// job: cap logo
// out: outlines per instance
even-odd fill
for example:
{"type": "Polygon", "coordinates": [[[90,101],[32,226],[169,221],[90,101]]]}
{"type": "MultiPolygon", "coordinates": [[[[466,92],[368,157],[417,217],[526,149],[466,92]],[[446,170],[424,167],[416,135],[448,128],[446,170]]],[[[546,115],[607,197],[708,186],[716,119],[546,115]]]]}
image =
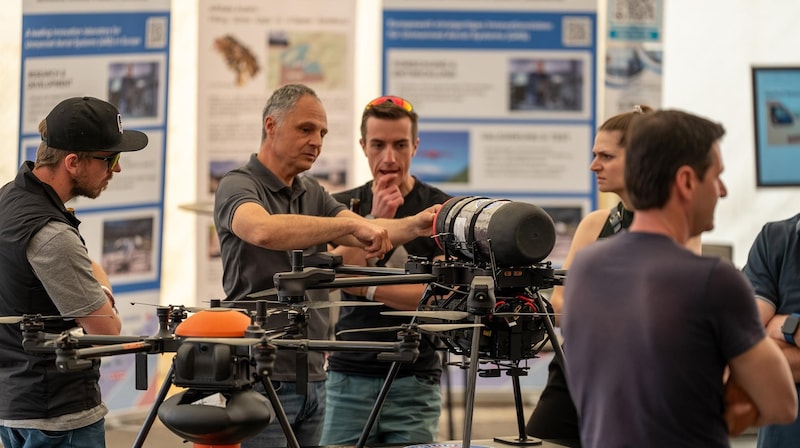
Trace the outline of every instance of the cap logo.
{"type": "Polygon", "coordinates": [[[118,129],[120,134],[123,134],[123,130],[121,114],[118,113],[117,115],[117,119],[118,129]]]}

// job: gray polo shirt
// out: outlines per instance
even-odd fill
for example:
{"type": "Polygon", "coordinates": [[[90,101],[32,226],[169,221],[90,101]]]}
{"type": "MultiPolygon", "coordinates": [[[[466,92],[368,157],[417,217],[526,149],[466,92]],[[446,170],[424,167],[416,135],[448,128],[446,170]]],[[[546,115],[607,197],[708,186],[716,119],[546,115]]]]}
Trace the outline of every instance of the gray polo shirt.
{"type": "MultiPolygon", "coordinates": [[[[326,192],[312,176],[296,176],[291,187],[286,186],[279,178],[264,166],[253,153],[247,165],[229,172],[222,178],[216,193],[214,219],[220,242],[223,267],[223,287],[228,300],[242,300],[249,294],[274,287],[273,277],[275,273],[291,271],[291,252],[270,250],[249,244],[238,238],[230,229],[234,212],[242,203],[253,202],[260,204],[271,214],[284,214],[291,213],[314,216],[333,217],[347,208],[326,192]]],[[[296,381],[294,350],[279,350],[272,378],[279,381],[296,381]]],[[[308,329],[308,339],[328,339],[328,310],[311,310],[308,329]]],[[[321,381],[325,379],[324,353],[310,351],[309,356],[309,381],[321,381]]],[[[328,300],[328,290],[309,290],[306,294],[308,300],[328,300]]],[[[270,327],[280,327],[287,323],[285,315],[270,316],[270,327]]],[[[325,243],[313,247],[301,248],[306,254],[327,250],[325,243]]]]}

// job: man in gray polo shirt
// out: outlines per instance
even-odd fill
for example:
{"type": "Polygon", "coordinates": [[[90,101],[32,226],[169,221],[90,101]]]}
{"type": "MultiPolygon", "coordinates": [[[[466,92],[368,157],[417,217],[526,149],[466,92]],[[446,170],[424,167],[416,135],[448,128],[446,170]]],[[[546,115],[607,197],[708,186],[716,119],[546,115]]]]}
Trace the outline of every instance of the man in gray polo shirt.
{"type": "MultiPolygon", "coordinates": [[[[327,117],[321,101],[313,90],[302,84],[285,85],[275,91],[266,104],[262,118],[262,138],[259,152],[251,156],[247,164],[226,174],[222,179],[216,193],[214,217],[220,242],[223,265],[223,284],[228,300],[242,300],[249,294],[274,287],[273,274],[291,271],[291,250],[302,250],[307,254],[326,250],[327,242],[364,248],[367,258],[381,258],[393,245],[431,234],[432,222],[437,208],[433,207],[408,218],[396,219],[367,220],[348,210],[327,193],[313,177],[300,175],[310,168],[320,153],[327,128],[327,117]]],[[[319,442],[324,414],[325,394],[324,353],[311,351],[308,355],[308,390],[297,390],[294,351],[279,350],[271,378],[300,446],[316,446],[319,442]]],[[[286,438],[277,422],[273,422],[261,434],[243,443],[242,447],[286,446],[286,438]]],[[[309,310],[308,339],[327,339],[328,317],[323,310],[309,310]]],[[[307,300],[327,300],[327,290],[311,290],[306,293],[307,300]]],[[[284,324],[276,317],[271,319],[271,326],[284,324]]]]}

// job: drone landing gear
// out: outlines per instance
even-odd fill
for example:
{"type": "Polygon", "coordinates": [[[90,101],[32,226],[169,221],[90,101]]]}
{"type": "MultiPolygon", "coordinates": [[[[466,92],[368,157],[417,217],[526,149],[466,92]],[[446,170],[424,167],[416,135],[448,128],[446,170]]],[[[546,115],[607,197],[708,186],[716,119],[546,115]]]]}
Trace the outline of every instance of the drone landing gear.
{"type": "Polygon", "coordinates": [[[517,424],[519,435],[517,438],[503,437],[495,437],[493,441],[515,446],[528,446],[541,445],[543,440],[527,436],[525,429],[524,413],[523,409],[520,382],[519,377],[521,372],[517,371],[513,371],[509,373],[512,377],[513,390],[514,394],[516,412],[517,424]]]}
{"type": "MultiPolygon", "coordinates": [[[[503,437],[495,437],[494,441],[510,445],[519,446],[524,446],[539,445],[543,443],[540,439],[527,436],[525,429],[524,413],[522,403],[521,390],[519,378],[519,374],[510,373],[512,377],[513,388],[519,437],[515,438],[503,437]]],[[[563,351],[557,339],[552,321],[549,319],[545,319],[545,327],[556,357],[561,364],[564,365],[564,356],[563,351]]],[[[536,296],[536,302],[538,309],[546,309],[544,302],[541,296],[536,296]]]]}
{"type": "Polygon", "coordinates": [[[396,377],[400,367],[400,363],[396,361],[392,363],[392,364],[385,380],[380,390],[376,401],[371,411],[366,424],[355,446],[357,448],[363,448],[366,444],[370,433],[379,415],[383,405],[387,397],[392,383],[396,377]]]}

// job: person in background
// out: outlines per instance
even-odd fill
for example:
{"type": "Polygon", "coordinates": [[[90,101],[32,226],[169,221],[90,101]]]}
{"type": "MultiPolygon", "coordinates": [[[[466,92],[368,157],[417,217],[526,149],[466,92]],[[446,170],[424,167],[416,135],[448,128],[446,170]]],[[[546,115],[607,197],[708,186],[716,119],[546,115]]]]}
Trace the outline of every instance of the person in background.
{"type": "MultiPolygon", "coordinates": [[[[796,390],[800,394],[800,354],[798,328],[800,320],[800,279],[796,254],[800,253],[800,215],[796,215],[788,219],[765,223],[751,246],[743,272],[754,288],[757,306],[769,337],[775,340],[791,366],[796,390]]],[[[756,445],[760,448],[783,448],[796,446],[800,440],[800,421],[796,420],[788,425],[769,425],[759,428],[756,445]]]]}
{"type": "MultiPolygon", "coordinates": [[[[15,179],[0,189],[0,316],[25,315],[64,316],[64,319],[47,319],[43,321],[45,332],[58,334],[79,325],[86,334],[119,335],[122,323],[116,313],[108,279],[102,268],[91,260],[79,230],[79,221],[65,203],[79,196],[95,199],[106,189],[114,174],[121,172],[120,152],[142,150],[148,143],[147,135],[137,131],[123,130],[121,116],[112,104],[93,97],[75,97],[60,101],[39,125],[41,139],[34,162],[25,161],[15,179]]],[[[23,336],[19,324],[1,324],[0,330],[0,439],[5,448],[58,447],[105,447],[104,417],[108,411],[101,399],[99,384],[99,360],[94,360],[91,369],[72,372],[59,372],[55,366],[56,353],[27,353],[22,346],[23,336]]]]}
{"type": "MultiPolygon", "coordinates": [[[[431,235],[435,207],[404,219],[392,220],[368,220],[350,211],[327,193],[312,176],[301,175],[310,168],[321,152],[323,139],[328,130],[326,112],[314,90],[302,84],[288,84],[277,89],[268,100],[262,115],[262,136],[260,148],[243,167],[228,172],[221,180],[215,196],[214,219],[220,243],[223,266],[223,285],[228,301],[246,300],[247,295],[274,287],[273,274],[291,271],[291,251],[302,250],[307,254],[326,251],[328,241],[361,248],[365,257],[383,257],[392,247],[418,237],[431,235]]],[[[270,378],[301,447],[319,445],[325,406],[325,355],[317,351],[308,351],[308,383],[305,389],[298,389],[295,351],[280,349],[270,378]]],[[[287,441],[279,424],[276,420],[257,436],[242,443],[243,448],[286,446],[287,441]]],[[[328,339],[328,313],[321,309],[310,309],[308,319],[307,335],[309,339],[328,339]]],[[[319,289],[306,291],[307,300],[328,300],[328,290],[319,289]]],[[[279,327],[289,323],[285,316],[270,316],[270,325],[279,327]]],[[[267,395],[261,384],[256,384],[256,389],[267,395]]]]}
{"type": "MultiPolygon", "coordinates": [[[[362,112],[360,145],[368,161],[373,180],[359,187],[333,195],[342,204],[358,203],[360,213],[369,217],[390,219],[410,216],[451,198],[446,193],[417,179],[410,174],[411,163],[419,145],[418,130],[418,116],[409,101],[395,96],[383,96],[370,101],[362,112]]],[[[414,364],[402,364],[368,439],[367,444],[404,444],[433,442],[437,436],[441,404],[440,379],[442,371],[441,358],[437,352],[438,338],[423,334],[419,349],[421,353],[414,364]]],[[[329,355],[326,413],[321,441],[322,445],[352,445],[358,441],[392,363],[378,361],[376,353],[336,351],[329,355]]],[[[342,291],[343,301],[377,301],[387,305],[380,307],[343,307],[336,326],[337,331],[369,327],[394,326],[409,322],[408,318],[381,315],[386,310],[416,310],[426,286],[418,285],[388,285],[348,288],[342,291]]],[[[442,255],[433,239],[421,237],[396,247],[377,262],[378,266],[403,268],[410,254],[431,260],[442,255]]],[[[396,331],[346,334],[337,337],[342,340],[396,341],[396,331]]],[[[343,252],[347,264],[366,265],[362,251],[352,248],[343,252]]]]}
{"type": "MultiPolygon", "coordinates": [[[[651,113],[654,109],[643,105],[636,105],[632,111],[615,115],[604,122],[598,129],[592,151],[594,156],[590,169],[597,176],[598,190],[605,193],[614,193],[621,199],[614,208],[596,210],[582,219],[577,228],[562,268],[568,269],[577,251],[600,239],[608,237],[628,228],[633,218],[624,179],[626,134],[634,118],[643,114],[651,113]]],[[[557,358],[553,358],[549,366],[548,380],[526,425],[526,433],[535,437],[552,440],[574,447],[580,447],[580,440],[577,413],[570,397],[563,369],[557,358]]],[[[550,300],[559,321],[563,306],[563,286],[555,286],[550,300]]],[[[696,246],[699,239],[695,238],[690,241],[696,246]]]]}
{"type": "Polygon", "coordinates": [[[562,330],[569,347],[565,350],[567,382],[579,416],[582,445],[588,448],[632,446],[667,447],[682,446],[729,447],[729,435],[751,424],[789,423],[797,417],[797,396],[788,364],[773,340],[765,336],[748,280],[725,259],[698,256],[685,248],[688,239],[711,229],[717,200],[727,194],[720,176],[723,168],[719,141],[725,133],[721,125],[688,113],[669,110],[636,117],[626,144],[625,185],[635,214],[628,231],[589,246],[576,254],[565,282],[562,330]],[[727,394],[726,387],[739,389],[736,394],[727,394]],[[750,416],[745,426],[738,416],[750,416]],[[751,406],[755,413],[741,410],[751,406]]]}

